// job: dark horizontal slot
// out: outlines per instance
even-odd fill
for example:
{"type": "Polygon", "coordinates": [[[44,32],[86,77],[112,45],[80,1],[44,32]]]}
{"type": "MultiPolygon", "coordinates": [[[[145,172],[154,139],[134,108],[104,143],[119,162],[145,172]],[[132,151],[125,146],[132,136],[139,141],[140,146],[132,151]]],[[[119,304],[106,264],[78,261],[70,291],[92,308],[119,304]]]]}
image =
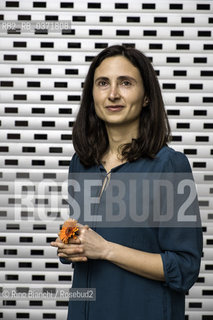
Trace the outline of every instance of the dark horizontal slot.
{"type": "Polygon", "coordinates": [[[102,30],[97,30],[93,29],[95,30],[89,30],[89,35],[102,35],[102,30]]]}
{"type": "Polygon", "coordinates": [[[14,159],[5,159],[5,165],[18,165],[18,160],[14,159]]]}
{"type": "Polygon", "coordinates": [[[127,48],[135,48],[135,43],[122,43],[122,47],[123,46],[127,48]]]}
{"type": "Polygon", "coordinates": [[[2,242],[6,242],[7,238],[4,236],[0,236],[0,240],[1,244],[2,242]]]}
{"type": "Polygon", "coordinates": [[[87,8],[90,9],[101,9],[101,3],[93,3],[89,2],[87,5],[87,8]]]}
{"type": "Polygon", "coordinates": [[[13,96],[13,100],[27,100],[27,95],[23,94],[14,94],[13,96]]]}
{"type": "Polygon", "coordinates": [[[73,22],[85,22],[86,21],[86,17],[84,16],[73,16],[72,19],[73,22]]]}
{"type": "Polygon", "coordinates": [[[189,50],[190,49],[190,45],[188,44],[177,44],[176,46],[176,50],[189,50]]]}
{"type": "Polygon", "coordinates": [[[20,243],[32,243],[33,242],[33,238],[31,237],[20,237],[19,240],[20,243]]]}
{"type": "MultiPolygon", "coordinates": [[[[34,224],[33,226],[33,230],[46,230],[46,225],[40,224],[34,224]]],[[[49,200],[47,199],[39,199],[42,200],[49,200]]],[[[46,202],[45,204],[47,204],[46,202]]]]}
{"type": "Polygon", "coordinates": [[[161,75],[160,74],[160,71],[158,70],[154,70],[157,76],[161,75]]]}
{"type": "Polygon", "coordinates": [[[63,275],[59,275],[58,278],[59,281],[71,281],[72,279],[72,277],[71,276],[63,275]]]}
{"type": "Polygon", "coordinates": [[[17,255],[17,249],[4,249],[4,255],[17,255]]]}
{"type": "MultiPolygon", "coordinates": [[[[5,262],[0,262],[0,268],[5,268],[5,262]]],[[[0,314],[0,319],[1,317],[1,312],[0,314]]],[[[3,316],[2,317],[3,319],[3,316]]]]}
{"type": "Polygon", "coordinates": [[[195,18],[193,17],[182,17],[181,19],[181,23],[194,23],[195,22],[195,18]]]}
{"type": "Polygon", "coordinates": [[[32,281],[45,281],[45,276],[43,275],[32,275],[32,281]]]}
{"type": "Polygon", "coordinates": [[[85,59],[86,62],[92,62],[94,58],[94,56],[86,56],[85,59]]]}
{"type": "Polygon", "coordinates": [[[213,23],[213,18],[211,17],[208,18],[208,23],[211,24],[213,23]]]}
{"type": "Polygon", "coordinates": [[[7,211],[1,210],[0,213],[1,218],[2,217],[6,217],[7,215],[7,211]]]}
{"type": "Polygon", "coordinates": [[[45,268],[58,268],[58,263],[52,263],[48,262],[50,263],[46,262],[45,264],[45,268]]]}
{"type": "Polygon", "coordinates": [[[58,61],[61,62],[61,61],[66,62],[70,62],[72,59],[72,57],[70,56],[58,56],[58,61]]]}
{"type": "MultiPolygon", "coordinates": [[[[13,205],[17,204],[21,204],[21,199],[11,198],[8,199],[8,204],[13,204],[13,205]]],[[[12,226],[9,226],[13,229],[16,228],[16,225],[12,226]]],[[[19,225],[17,225],[18,227],[19,229],[19,225]]]]}
{"type": "Polygon", "coordinates": [[[17,29],[11,29],[7,30],[7,34],[13,34],[18,35],[16,34],[21,34],[21,29],[19,28],[15,28],[17,29]]]}
{"type": "Polygon", "coordinates": [[[174,83],[163,83],[163,89],[176,89],[176,84],[174,83]]]}
{"type": "Polygon", "coordinates": [[[29,300],[29,305],[32,306],[43,306],[43,301],[31,300],[30,302],[29,300]]]}
{"type": "Polygon", "coordinates": [[[11,61],[16,61],[17,59],[17,55],[7,54],[4,55],[4,60],[11,61]]]}
{"type": "Polygon", "coordinates": [[[16,133],[17,134],[13,133],[10,133],[12,134],[7,134],[7,139],[20,139],[21,137],[21,135],[16,133]]]}
{"type": "Polygon", "coordinates": [[[69,166],[70,161],[68,160],[59,160],[58,165],[61,166],[69,166]]]}
{"type": "Polygon", "coordinates": [[[63,152],[63,148],[59,147],[50,147],[49,149],[49,153],[62,153],[63,152]]]}
{"type": "Polygon", "coordinates": [[[187,74],[188,73],[184,70],[174,70],[173,73],[174,76],[186,76],[187,74]]]}
{"type": "Polygon", "coordinates": [[[11,68],[11,74],[24,74],[24,68],[11,68]]]}
{"type": "Polygon", "coordinates": [[[13,281],[18,281],[19,279],[18,275],[9,274],[11,275],[7,275],[5,276],[6,280],[13,281]]]}
{"type": "Polygon", "coordinates": [[[189,129],[190,127],[190,123],[177,123],[177,129],[189,129]]]}
{"type": "Polygon", "coordinates": [[[18,20],[25,21],[31,21],[31,15],[18,15],[18,20]]]}
{"type": "Polygon", "coordinates": [[[37,140],[47,140],[47,134],[34,134],[34,139],[37,140]]]}
{"type": "Polygon", "coordinates": [[[54,101],[54,95],[41,95],[40,98],[41,101],[54,101]]]}
{"type": "Polygon", "coordinates": [[[0,81],[0,86],[3,87],[13,87],[13,83],[14,85],[13,81],[0,81]]]}
{"type": "MultiPolygon", "coordinates": [[[[213,296],[213,290],[202,290],[202,296],[213,296]]],[[[212,242],[211,244],[213,244],[212,242]]]]}
{"type": "Polygon", "coordinates": [[[210,10],[210,4],[197,4],[197,10],[210,10]]]}
{"type": "Polygon", "coordinates": [[[31,61],[44,61],[44,56],[42,55],[31,55],[31,61]]]}
{"type": "Polygon", "coordinates": [[[49,192],[61,192],[62,191],[62,187],[60,186],[49,186],[49,192]]]}
{"type": "Polygon", "coordinates": [[[19,120],[15,121],[15,126],[19,126],[26,127],[28,126],[28,121],[22,121],[24,120],[20,121],[21,120],[17,121],[19,120]]]}
{"type": "Polygon", "coordinates": [[[6,300],[3,301],[3,306],[16,306],[16,301],[15,300],[11,300],[7,301],[8,300],[4,301],[6,300]]]}
{"type": "Polygon", "coordinates": [[[0,14],[0,20],[4,20],[4,15],[2,14],[0,14]]]}
{"type": "Polygon", "coordinates": [[[154,17],[154,23],[167,23],[167,17],[154,17]]]}
{"type": "Polygon", "coordinates": [[[68,86],[67,82],[55,82],[54,85],[55,88],[67,88],[68,86]]]}
{"type": "Polygon", "coordinates": [[[52,42],[41,42],[40,45],[41,48],[54,48],[54,43],[52,42]]]}
{"type": "Polygon", "coordinates": [[[170,116],[179,116],[180,114],[180,110],[167,110],[167,115],[170,116]]]}
{"type": "Polygon", "coordinates": [[[30,262],[19,262],[19,268],[32,268],[32,263],[30,262]]]}
{"type": "Polygon", "coordinates": [[[207,63],[207,58],[205,57],[194,57],[194,63],[207,63]]]}
{"type": "Polygon", "coordinates": [[[55,127],[55,121],[42,121],[42,127],[55,127]]]}
{"type": "Polygon", "coordinates": [[[203,84],[190,84],[190,89],[194,89],[201,90],[203,89],[203,84]]]}
{"type": "Polygon", "coordinates": [[[69,127],[73,127],[74,123],[74,121],[69,121],[69,127]]]}
{"type": "Polygon", "coordinates": [[[168,62],[166,63],[180,63],[180,58],[178,57],[167,57],[166,61],[168,62]]]}
{"type": "Polygon", "coordinates": [[[172,141],[182,141],[182,136],[172,136],[172,141]]]}
{"type": "Polygon", "coordinates": [[[78,95],[68,95],[67,100],[68,101],[80,101],[81,97],[78,95]]]}
{"type": "Polygon", "coordinates": [[[171,31],[170,35],[173,36],[183,37],[184,35],[184,31],[178,30],[171,30],[171,31]]]}
{"type": "Polygon", "coordinates": [[[128,3],[115,3],[115,9],[128,9],[128,3]]]}
{"type": "Polygon", "coordinates": [[[6,1],[6,2],[5,6],[8,7],[17,7],[15,8],[19,7],[19,1],[6,1]]]}
{"type": "Polygon", "coordinates": [[[184,149],[184,154],[196,155],[197,154],[197,150],[195,149],[184,149]]]}
{"type": "MultiPolygon", "coordinates": [[[[213,245],[213,239],[207,239],[207,243],[206,241],[207,245],[213,245]]],[[[213,291],[211,291],[212,293],[213,295],[213,291]]]]}
{"type": "Polygon", "coordinates": [[[111,16],[100,16],[99,21],[102,22],[113,22],[113,17],[111,16]]]}
{"type": "Polygon", "coordinates": [[[45,161],[43,160],[32,160],[31,164],[32,162],[32,166],[44,166],[45,165],[45,161]]]}
{"type": "Polygon", "coordinates": [[[152,49],[157,50],[162,50],[163,46],[162,44],[152,43],[150,44],[149,45],[149,49],[154,50],[152,49]]]}
{"type": "Polygon", "coordinates": [[[27,42],[15,41],[13,43],[13,47],[26,48],[27,46],[27,42]]]}
{"type": "Polygon", "coordinates": [[[196,137],[195,141],[198,142],[208,142],[209,141],[209,137],[207,136],[196,136],[196,137]]]}
{"type": "Polygon", "coordinates": [[[204,129],[213,129],[213,123],[204,123],[203,126],[204,129]]]}
{"type": "Polygon", "coordinates": [[[5,113],[18,113],[18,108],[14,107],[8,108],[9,107],[5,107],[4,112],[5,113]]]}
{"type": "Polygon", "coordinates": [[[143,3],[142,5],[142,9],[155,9],[155,3],[143,3]]]}
{"type": "Polygon", "coordinates": [[[204,50],[213,50],[213,44],[204,44],[203,47],[204,50]]]}
{"type": "Polygon", "coordinates": [[[35,32],[33,32],[37,35],[48,35],[48,29],[35,29],[35,32]]]}
{"type": "Polygon", "coordinates": [[[29,173],[25,172],[17,172],[16,174],[16,178],[19,179],[19,178],[24,179],[29,179],[30,176],[29,173]]]}
{"type": "Polygon", "coordinates": [[[56,307],[67,307],[68,305],[68,301],[56,301],[56,307]]]}
{"type": "MultiPolygon", "coordinates": [[[[56,212],[48,211],[47,214],[48,217],[60,218],[61,216],[60,212],[56,212]]],[[[54,239],[49,242],[54,241],[55,241],[55,239],[54,239]]]]}
{"type": "Polygon", "coordinates": [[[78,75],[78,71],[79,73],[78,69],[65,69],[65,74],[68,75],[78,75]]]}
{"type": "Polygon", "coordinates": [[[72,135],[64,134],[61,135],[61,140],[72,140],[72,135]]]}
{"type": "Polygon", "coordinates": [[[203,277],[198,277],[196,282],[199,283],[205,283],[205,278],[203,277]]]}
{"type": "Polygon", "coordinates": [[[28,81],[27,83],[27,87],[40,87],[40,82],[36,81],[28,81]]]}
{"type": "Polygon", "coordinates": [[[194,116],[207,116],[207,111],[205,110],[194,110],[194,116]]]}
{"type": "MultiPolygon", "coordinates": [[[[0,191],[8,191],[8,186],[6,185],[0,185],[0,191]]],[[[1,217],[1,212],[0,215],[1,217]]]]}
{"type": "Polygon", "coordinates": [[[95,43],[95,49],[103,49],[107,47],[108,47],[108,43],[95,43]]]}
{"type": "Polygon", "coordinates": [[[47,237],[46,239],[46,243],[49,243],[56,240],[56,237],[47,237]]]}
{"type": "Polygon", "coordinates": [[[66,9],[73,8],[74,7],[73,2],[61,2],[60,5],[61,8],[68,8],[66,9]]]}
{"type": "Polygon", "coordinates": [[[127,17],[127,23],[139,23],[140,21],[140,17],[127,17]]]}
{"type": "Polygon", "coordinates": [[[33,8],[46,8],[46,2],[33,2],[33,8]]]}
{"type": "Polygon", "coordinates": [[[157,31],[155,30],[144,30],[143,33],[144,36],[157,36],[157,31]]]}
{"type": "Polygon", "coordinates": [[[188,103],[189,101],[189,97],[176,97],[176,103],[188,103]]]}
{"type": "Polygon", "coordinates": [[[196,302],[189,302],[189,308],[202,308],[202,303],[196,302]]]}
{"type": "Polygon", "coordinates": [[[58,21],[58,16],[56,15],[46,15],[45,17],[45,21],[58,21]]]}
{"type": "Polygon", "coordinates": [[[62,35],[75,35],[75,30],[73,29],[62,29],[62,35]]]}
{"type": "Polygon", "coordinates": [[[81,43],[75,42],[69,42],[68,44],[68,48],[77,48],[75,49],[80,48],[81,48],[81,43]]]}
{"type": "Polygon", "coordinates": [[[22,186],[22,191],[25,192],[35,192],[36,190],[35,186],[29,186],[26,185],[22,186]]]}
{"type": "Polygon", "coordinates": [[[57,113],[62,114],[72,114],[72,109],[71,108],[67,109],[63,108],[59,108],[59,112],[57,113]]]}
{"type": "Polygon", "coordinates": [[[198,37],[211,37],[211,31],[198,31],[198,37]]]}
{"type": "Polygon", "coordinates": [[[173,3],[174,4],[170,4],[169,7],[170,10],[182,10],[183,8],[183,4],[173,3]]]}
{"type": "Polygon", "coordinates": [[[39,68],[38,70],[38,74],[51,74],[51,69],[49,68],[39,68]]]}
{"type": "Polygon", "coordinates": [[[18,312],[16,314],[16,319],[30,319],[30,314],[28,313],[20,312],[22,313],[18,312]]]}
{"type": "Polygon", "coordinates": [[[32,109],[31,113],[34,114],[45,114],[45,108],[32,108],[32,109]]]}
{"type": "Polygon", "coordinates": [[[32,249],[31,250],[31,255],[44,255],[44,250],[32,249]]]}
{"type": "Polygon", "coordinates": [[[213,103],[213,97],[203,97],[203,103],[213,103]]]}
{"type": "Polygon", "coordinates": [[[56,179],[56,174],[54,173],[44,173],[43,175],[43,179],[56,179]]]}
{"type": "Polygon", "coordinates": [[[119,36],[129,36],[129,32],[130,34],[129,30],[116,30],[116,35],[119,36]]]}
{"type": "Polygon", "coordinates": [[[201,71],[200,75],[201,73],[201,76],[213,76],[213,71],[208,71],[206,70],[204,71],[205,70],[201,71]]]}
{"type": "Polygon", "coordinates": [[[56,319],[56,314],[52,313],[43,313],[43,319],[56,319]]]}

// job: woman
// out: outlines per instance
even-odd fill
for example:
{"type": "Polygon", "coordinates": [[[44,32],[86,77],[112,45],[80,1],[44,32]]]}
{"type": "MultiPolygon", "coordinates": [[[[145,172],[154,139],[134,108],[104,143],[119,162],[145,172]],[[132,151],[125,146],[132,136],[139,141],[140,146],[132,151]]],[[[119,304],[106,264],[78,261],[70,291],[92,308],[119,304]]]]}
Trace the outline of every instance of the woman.
{"type": "MultiPolygon", "coordinates": [[[[63,263],[74,263],[74,271],[73,288],[96,288],[96,301],[69,301],[68,319],[89,320],[130,320],[184,320],[184,308],[185,294],[198,278],[202,248],[202,235],[200,227],[182,228],[177,226],[167,227],[132,227],[124,226],[115,228],[111,227],[100,227],[94,224],[91,228],[87,225],[79,225],[79,235],[77,240],[72,239],[68,245],[64,244],[58,239],[52,245],[58,248],[58,255],[63,263]]],[[[105,49],[94,58],[85,81],[81,105],[75,124],[73,132],[73,143],[76,152],[73,157],[70,164],[70,173],[98,173],[107,177],[116,173],[178,173],[191,173],[190,166],[186,157],[181,153],[175,151],[167,146],[170,134],[170,130],[158,82],[152,66],[148,59],[138,50],[121,46],[112,46],[105,49]]],[[[103,185],[100,194],[100,204],[104,194],[107,189],[103,185]]],[[[190,211],[197,210],[197,200],[196,198],[190,211]]],[[[131,215],[131,209],[127,214],[131,215]]]]}

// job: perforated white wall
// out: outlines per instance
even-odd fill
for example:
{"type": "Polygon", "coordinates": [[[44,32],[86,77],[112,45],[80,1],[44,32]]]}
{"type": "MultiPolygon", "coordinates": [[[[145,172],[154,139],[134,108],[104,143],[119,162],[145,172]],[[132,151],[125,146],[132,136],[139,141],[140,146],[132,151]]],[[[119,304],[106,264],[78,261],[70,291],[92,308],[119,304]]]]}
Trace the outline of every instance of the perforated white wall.
{"type": "Polygon", "coordinates": [[[113,44],[126,44],[134,46],[145,53],[152,61],[160,82],[173,133],[172,147],[185,153],[189,158],[197,185],[204,232],[204,249],[200,277],[187,296],[186,305],[186,320],[213,320],[213,198],[213,108],[212,79],[213,73],[212,10],[213,2],[209,0],[133,0],[62,1],[58,0],[34,1],[30,0],[10,1],[0,0],[1,11],[0,16],[1,34],[0,45],[1,72],[0,87],[1,91],[0,110],[1,115],[0,164],[1,168],[0,175],[1,206],[0,211],[0,249],[1,257],[0,266],[1,292],[12,288],[21,293],[33,288],[42,288],[43,292],[48,292],[57,295],[52,299],[22,299],[7,297],[1,298],[0,319],[66,319],[67,299],[57,293],[59,289],[68,290],[72,280],[72,268],[58,263],[55,249],[48,245],[56,237],[59,227],[68,216],[68,210],[66,200],[66,181],[69,161],[74,151],[72,145],[72,128],[79,105],[82,85],[91,60],[101,49],[113,44]],[[57,30],[57,23],[62,21],[66,24],[57,30]],[[53,22],[56,30],[49,30],[53,22]],[[9,24],[10,19],[17,24],[9,24]],[[30,22],[31,30],[26,28],[30,22]],[[42,25],[39,21],[47,23],[42,25]]]}

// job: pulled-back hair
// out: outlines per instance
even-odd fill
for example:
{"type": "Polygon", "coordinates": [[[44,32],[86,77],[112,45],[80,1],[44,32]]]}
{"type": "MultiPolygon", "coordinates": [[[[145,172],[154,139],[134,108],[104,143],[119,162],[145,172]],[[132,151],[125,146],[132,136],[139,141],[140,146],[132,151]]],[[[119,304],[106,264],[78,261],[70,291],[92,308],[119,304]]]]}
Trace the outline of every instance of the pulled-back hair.
{"type": "Polygon", "coordinates": [[[134,139],[129,143],[124,144],[120,147],[122,159],[131,162],[143,157],[154,158],[157,153],[170,139],[170,128],[163,101],[160,88],[156,74],[148,58],[143,53],[136,49],[118,45],[114,45],[107,48],[100,52],[93,60],[88,71],[85,81],[82,96],[80,108],[73,128],[73,142],[74,148],[79,157],[81,162],[86,166],[91,166],[96,164],[100,164],[101,160],[109,145],[107,132],[104,121],[96,115],[93,98],[93,88],[94,74],[96,69],[104,59],[115,56],[121,55],[127,58],[140,72],[142,78],[145,91],[145,95],[148,99],[148,105],[142,109],[140,116],[139,133],[138,138],[134,139]]]}

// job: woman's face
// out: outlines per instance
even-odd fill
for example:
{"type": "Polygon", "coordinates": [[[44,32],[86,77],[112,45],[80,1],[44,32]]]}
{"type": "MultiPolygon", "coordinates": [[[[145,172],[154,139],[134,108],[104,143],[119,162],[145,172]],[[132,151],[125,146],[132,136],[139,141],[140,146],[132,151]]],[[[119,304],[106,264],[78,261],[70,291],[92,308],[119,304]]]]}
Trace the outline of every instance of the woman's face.
{"type": "Polygon", "coordinates": [[[145,97],[143,82],[139,70],[126,58],[122,56],[113,56],[105,59],[95,70],[93,88],[93,96],[95,109],[97,116],[103,120],[107,124],[134,124],[138,125],[140,113],[144,103],[145,97]]]}

